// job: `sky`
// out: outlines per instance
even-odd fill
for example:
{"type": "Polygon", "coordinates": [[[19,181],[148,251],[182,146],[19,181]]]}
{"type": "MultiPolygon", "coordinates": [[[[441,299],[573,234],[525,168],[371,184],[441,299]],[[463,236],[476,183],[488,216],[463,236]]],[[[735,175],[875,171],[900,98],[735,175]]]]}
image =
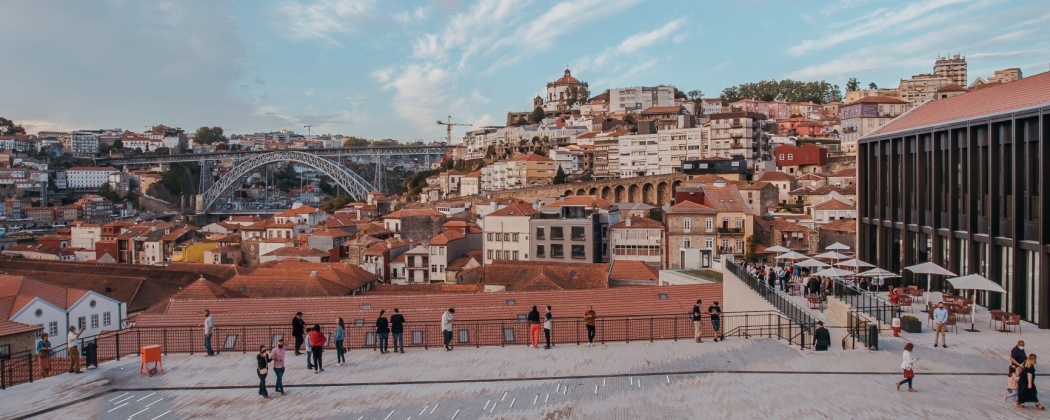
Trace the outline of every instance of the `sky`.
{"type": "MultiPolygon", "coordinates": [[[[961,53],[967,57],[970,82],[1004,68],[1020,67],[1026,76],[1050,69],[1050,10],[1042,0],[935,0],[911,2],[860,0],[785,1],[775,0],[706,1],[678,0],[429,0],[35,0],[5,2],[0,34],[0,115],[24,125],[28,131],[112,128],[140,131],[146,126],[164,124],[192,131],[201,126],[222,126],[228,134],[286,129],[315,135],[327,133],[407,141],[444,139],[445,129],[434,122],[450,115],[454,121],[480,126],[504,124],[507,111],[531,111],[533,98],[568,68],[596,94],[607,88],[672,84],[684,91],[697,89],[714,98],[727,86],[768,79],[824,80],[844,86],[849,77],[888,88],[913,74],[929,73],[937,56],[961,53]]],[[[453,135],[460,136],[469,127],[457,127],[453,135]]]]}

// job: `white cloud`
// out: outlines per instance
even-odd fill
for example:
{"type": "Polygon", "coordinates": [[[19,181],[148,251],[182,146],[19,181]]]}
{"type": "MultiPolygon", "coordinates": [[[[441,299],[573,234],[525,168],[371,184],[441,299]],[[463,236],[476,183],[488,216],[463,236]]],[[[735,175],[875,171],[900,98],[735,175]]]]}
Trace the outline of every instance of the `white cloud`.
{"type": "Polygon", "coordinates": [[[427,131],[433,131],[435,119],[439,116],[448,114],[462,105],[462,99],[452,100],[450,96],[449,72],[428,62],[427,64],[409,64],[401,72],[384,83],[383,90],[393,91],[392,106],[397,114],[402,118],[416,124],[427,131]]]}
{"type": "Polygon", "coordinates": [[[642,32],[629,36],[613,47],[608,48],[596,55],[584,57],[576,61],[573,67],[579,72],[602,68],[607,64],[623,56],[642,51],[660,42],[670,38],[676,43],[684,40],[684,34],[679,32],[685,21],[684,17],[669,22],[658,28],[650,31],[642,32]]]}
{"type": "Polygon", "coordinates": [[[413,56],[417,58],[442,60],[447,58],[449,52],[456,49],[462,50],[461,64],[485,45],[491,43],[506,26],[506,20],[512,18],[516,9],[526,6],[528,1],[517,2],[502,0],[481,0],[472,8],[464,12],[455,14],[440,34],[426,34],[422,37],[417,39],[413,47],[413,56]]]}
{"type": "Polygon", "coordinates": [[[415,22],[420,22],[426,19],[427,15],[427,10],[422,7],[417,7],[413,10],[405,10],[394,14],[393,19],[398,22],[403,24],[407,24],[415,22]]]}
{"type": "Polygon", "coordinates": [[[791,47],[786,51],[789,55],[800,56],[810,52],[829,48],[847,42],[879,34],[885,34],[890,33],[899,34],[896,30],[898,26],[902,26],[913,22],[920,23],[922,27],[929,28],[928,22],[922,21],[936,10],[965,1],[966,0],[931,0],[916,4],[911,4],[899,9],[889,9],[883,8],[848,22],[841,31],[826,33],[817,39],[807,39],[791,47]]]}
{"type": "Polygon", "coordinates": [[[473,100],[478,103],[482,104],[486,104],[491,100],[478,92],[476,91],[472,91],[470,95],[473,100]]]}
{"type": "Polygon", "coordinates": [[[284,26],[288,30],[291,37],[297,39],[316,39],[321,40],[328,44],[337,46],[341,45],[334,36],[354,31],[356,25],[364,20],[375,6],[376,0],[317,0],[311,1],[288,0],[279,5],[277,9],[281,16],[287,20],[284,26]]]}
{"type": "Polygon", "coordinates": [[[394,70],[391,68],[383,68],[385,69],[380,69],[373,71],[371,75],[378,81],[381,83],[385,83],[389,81],[393,74],[394,70]]]}

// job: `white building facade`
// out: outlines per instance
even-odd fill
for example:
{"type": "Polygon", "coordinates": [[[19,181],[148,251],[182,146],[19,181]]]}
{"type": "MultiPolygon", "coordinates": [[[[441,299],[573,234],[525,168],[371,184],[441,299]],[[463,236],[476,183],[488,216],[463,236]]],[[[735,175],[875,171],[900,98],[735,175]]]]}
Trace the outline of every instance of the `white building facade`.
{"type": "Polygon", "coordinates": [[[112,167],[76,167],[66,170],[66,176],[67,184],[68,188],[77,189],[97,189],[109,182],[109,175],[120,171],[112,167]]]}
{"type": "Polygon", "coordinates": [[[609,102],[608,111],[611,113],[637,113],[648,108],[653,107],[674,106],[674,88],[670,86],[666,86],[646,87],[639,86],[633,87],[609,89],[609,102]]]}

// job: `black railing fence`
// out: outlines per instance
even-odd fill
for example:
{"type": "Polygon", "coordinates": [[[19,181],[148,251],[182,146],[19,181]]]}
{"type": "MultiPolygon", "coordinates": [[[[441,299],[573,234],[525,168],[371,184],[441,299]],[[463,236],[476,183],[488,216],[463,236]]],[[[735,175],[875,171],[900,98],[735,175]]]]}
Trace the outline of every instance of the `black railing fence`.
{"type": "Polygon", "coordinates": [[[778,292],[774,287],[770,287],[766,282],[754,277],[735,262],[726,260],[725,266],[728,270],[769,302],[781,313],[809,330],[815,327],[818,320],[814,317],[803,307],[788,297],[778,292]]]}
{"type": "Polygon", "coordinates": [[[893,318],[899,317],[901,312],[900,306],[894,304],[872,292],[865,291],[852,282],[838,278],[832,282],[831,292],[834,297],[849,305],[852,309],[866,314],[882,323],[890,324],[893,318]]]}

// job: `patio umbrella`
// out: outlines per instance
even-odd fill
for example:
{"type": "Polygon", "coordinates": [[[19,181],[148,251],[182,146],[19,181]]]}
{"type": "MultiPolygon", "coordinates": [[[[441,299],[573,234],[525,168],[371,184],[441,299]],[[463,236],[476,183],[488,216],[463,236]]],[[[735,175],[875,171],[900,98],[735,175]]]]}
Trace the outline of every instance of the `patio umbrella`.
{"type": "Polygon", "coordinates": [[[839,253],[835,251],[829,251],[824,253],[815,255],[814,258],[830,259],[835,260],[840,260],[849,258],[849,256],[839,253]]]}
{"type": "Polygon", "coordinates": [[[929,290],[931,282],[930,275],[936,275],[955,276],[956,274],[932,262],[927,261],[922,263],[906,267],[903,269],[910,271],[915,274],[927,274],[927,290],[929,290]]]}
{"type": "Polygon", "coordinates": [[[873,268],[873,269],[862,272],[858,274],[858,276],[869,277],[901,277],[899,274],[892,272],[879,268],[873,268]]]}
{"type": "MultiPolygon", "coordinates": [[[[947,279],[955,289],[964,290],[971,290],[971,301],[975,296],[977,290],[1002,293],[1007,292],[998,284],[978,274],[970,274],[965,276],[947,279]]],[[[971,303],[971,329],[966,331],[977,332],[974,326],[975,303],[971,303]]]]}
{"type": "Polygon", "coordinates": [[[802,267],[829,267],[830,265],[821,261],[813,259],[807,259],[800,262],[794,264],[795,266],[802,267]]]}
{"type": "Polygon", "coordinates": [[[857,259],[852,259],[850,260],[834,264],[836,266],[843,267],[847,267],[856,269],[874,267],[874,265],[857,259]]]}
{"type": "Polygon", "coordinates": [[[794,251],[789,252],[785,253],[774,258],[776,259],[797,260],[809,258],[805,255],[794,251]]]}
{"type": "Polygon", "coordinates": [[[849,250],[850,246],[837,242],[826,247],[825,250],[833,251],[844,250],[849,250]]]}
{"type": "Polygon", "coordinates": [[[777,253],[779,254],[784,253],[790,252],[791,250],[785,247],[781,246],[777,245],[779,246],[774,246],[766,248],[766,251],[777,253]]]}
{"type": "Polygon", "coordinates": [[[842,277],[847,276],[855,274],[850,271],[837,268],[828,268],[817,272],[813,274],[814,276],[825,277],[842,277]]]}

